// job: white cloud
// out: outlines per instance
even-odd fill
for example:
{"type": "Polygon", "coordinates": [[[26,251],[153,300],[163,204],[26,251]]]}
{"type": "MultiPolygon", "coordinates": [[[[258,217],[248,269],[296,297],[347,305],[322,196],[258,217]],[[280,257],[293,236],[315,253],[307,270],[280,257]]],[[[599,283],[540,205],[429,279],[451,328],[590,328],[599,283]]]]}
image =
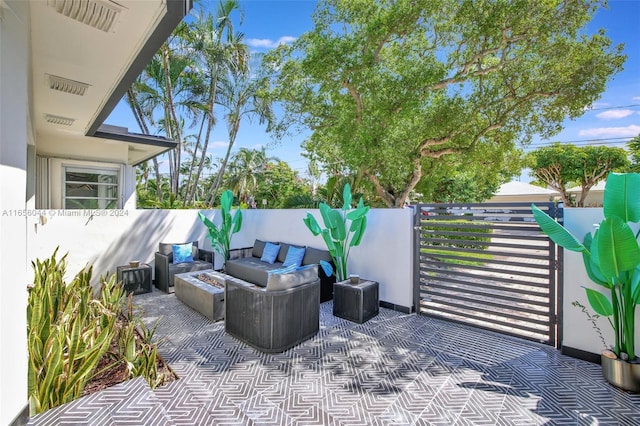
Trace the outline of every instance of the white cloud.
{"type": "Polygon", "coordinates": [[[616,110],[611,110],[602,112],[597,114],[596,117],[605,120],[614,120],[623,118],[632,115],[634,111],[626,109],[618,109],[616,110]]]}
{"type": "Polygon", "coordinates": [[[632,97],[632,100],[635,101],[640,101],[640,96],[636,96],[632,97]]]}
{"type": "Polygon", "coordinates": [[[290,43],[296,40],[296,37],[288,36],[284,36],[279,38],[279,39],[275,41],[271,39],[264,39],[250,38],[246,40],[247,44],[251,47],[258,48],[274,48],[282,44],[290,43]]]}
{"type": "Polygon", "coordinates": [[[587,129],[579,131],[579,136],[594,137],[634,137],[640,134],[640,125],[630,125],[625,127],[607,127],[595,128],[587,129]]]}
{"type": "Polygon", "coordinates": [[[208,144],[208,151],[215,149],[222,148],[226,148],[229,144],[229,142],[227,141],[213,141],[208,144]]]}

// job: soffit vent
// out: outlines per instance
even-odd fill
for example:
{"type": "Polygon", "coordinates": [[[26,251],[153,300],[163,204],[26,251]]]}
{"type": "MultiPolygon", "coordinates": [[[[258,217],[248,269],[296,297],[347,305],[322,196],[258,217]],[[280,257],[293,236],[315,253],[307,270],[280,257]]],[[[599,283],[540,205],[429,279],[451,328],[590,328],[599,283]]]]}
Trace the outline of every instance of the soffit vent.
{"type": "Polygon", "coordinates": [[[53,75],[48,75],[48,80],[49,88],[53,90],[57,90],[63,92],[75,95],[83,96],[90,85],[76,81],[53,75]]]}
{"type": "Polygon", "coordinates": [[[50,114],[45,114],[45,120],[49,123],[67,126],[71,126],[75,121],[75,119],[66,117],[58,116],[50,114]]]}
{"type": "Polygon", "coordinates": [[[54,8],[58,13],[105,32],[109,32],[113,27],[116,22],[119,15],[123,9],[118,5],[111,2],[99,0],[47,0],[48,5],[54,8]]]}

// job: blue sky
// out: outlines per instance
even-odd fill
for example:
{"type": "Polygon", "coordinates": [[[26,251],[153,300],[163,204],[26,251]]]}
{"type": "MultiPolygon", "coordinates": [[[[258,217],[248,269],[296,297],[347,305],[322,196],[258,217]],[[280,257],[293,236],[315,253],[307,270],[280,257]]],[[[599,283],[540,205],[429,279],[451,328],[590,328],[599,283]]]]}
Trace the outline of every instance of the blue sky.
{"type": "MultiPolygon", "coordinates": [[[[581,147],[587,144],[604,144],[611,146],[623,147],[627,140],[640,134],[640,30],[640,0],[609,0],[609,9],[599,10],[587,28],[587,32],[591,33],[602,27],[614,44],[624,43],[627,57],[623,71],[615,76],[599,100],[581,118],[565,122],[563,131],[551,139],[551,141],[574,142],[581,147]]],[[[246,42],[254,52],[265,52],[281,43],[290,42],[312,28],[312,13],[317,2],[313,0],[241,0],[244,13],[244,22],[238,29],[244,33],[246,42]]],[[[300,154],[300,144],[305,138],[304,134],[274,144],[264,128],[256,123],[243,122],[233,150],[243,147],[254,148],[267,145],[267,153],[287,162],[304,177],[307,161],[300,154]]],[[[106,122],[129,127],[130,131],[140,132],[127,106],[121,103],[106,122]]],[[[221,120],[210,140],[210,153],[215,157],[222,157],[226,149],[227,141],[226,129],[221,120]]],[[[535,139],[530,148],[535,148],[550,141],[535,139]]],[[[525,172],[520,180],[529,181],[525,172]]],[[[215,5],[217,1],[203,1],[215,5]]]]}

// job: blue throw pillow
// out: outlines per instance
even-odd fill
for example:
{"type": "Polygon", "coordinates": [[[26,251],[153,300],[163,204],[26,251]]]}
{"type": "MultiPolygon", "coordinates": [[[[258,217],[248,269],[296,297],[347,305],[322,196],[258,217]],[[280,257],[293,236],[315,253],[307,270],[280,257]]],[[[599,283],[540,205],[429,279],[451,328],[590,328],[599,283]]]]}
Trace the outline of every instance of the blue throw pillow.
{"type": "Polygon", "coordinates": [[[193,247],[192,243],[187,243],[183,244],[176,244],[172,245],[173,257],[173,263],[176,264],[189,262],[193,262],[193,247]]]}
{"type": "Polygon", "coordinates": [[[264,247],[263,254],[260,260],[266,262],[270,264],[274,263],[276,259],[280,249],[280,245],[267,242],[264,247]]]}
{"type": "Polygon", "coordinates": [[[268,271],[268,275],[283,274],[290,273],[296,271],[296,266],[294,265],[290,265],[290,266],[272,270],[268,271]]]}
{"type": "Polygon", "coordinates": [[[294,265],[297,267],[301,266],[302,262],[305,252],[305,248],[301,247],[301,248],[293,246],[289,246],[289,248],[285,259],[283,263],[283,267],[294,265]]]}

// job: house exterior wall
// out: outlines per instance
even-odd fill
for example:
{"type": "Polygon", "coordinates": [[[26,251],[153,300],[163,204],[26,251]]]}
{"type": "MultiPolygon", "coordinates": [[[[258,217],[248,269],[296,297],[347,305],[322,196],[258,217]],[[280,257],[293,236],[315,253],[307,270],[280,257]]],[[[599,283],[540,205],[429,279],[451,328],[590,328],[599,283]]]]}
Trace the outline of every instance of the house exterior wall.
{"type": "Polygon", "coordinates": [[[27,170],[27,147],[31,133],[28,129],[30,108],[28,85],[29,67],[29,3],[17,0],[2,0],[0,6],[0,102],[0,236],[0,349],[0,425],[23,422],[27,403],[27,362],[28,358],[26,328],[27,285],[28,281],[27,269],[26,218],[24,214],[26,206],[27,170]]]}
{"type": "MultiPolygon", "coordinates": [[[[29,260],[50,257],[57,245],[61,254],[69,252],[67,270],[70,278],[88,264],[94,265],[94,279],[107,271],[113,273],[118,265],[127,264],[131,259],[152,264],[159,242],[174,243],[198,240],[202,248],[211,249],[206,228],[198,218],[196,210],[147,210],[117,211],[49,210],[44,213],[47,218],[46,225],[41,225],[37,217],[29,218],[29,260]]],[[[396,305],[411,308],[413,301],[412,209],[372,209],[368,216],[368,226],[361,245],[352,249],[349,261],[350,272],[380,282],[380,300],[396,305]]],[[[306,210],[243,210],[243,225],[241,231],[232,237],[232,248],[251,247],[256,239],[287,242],[321,248],[325,248],[322,238],[313,236],[303,223],[306,210]]],[[[217,223],[219,219],[216,211],[207,211],[206,215],[217,223]]],[[[220,266],[222,262],[219,256],[215,265],[220,266]]],[[[320,215],[316,209],[313,214],[319,219],[320,215]]]]}
{"type": "MultiPolygon", "coordinates": [[[[123,168],[121,187],[122,193],[121,207],[127,209],[136,209],[136,199],[135,190],[136,186],[135,167],[127,165],[128,157],[128,144],[118,141],[110,141],[91,137],[62,135],[58,136],[45,135],[38,138],[37,147],[37,152],[39,156],[46,158],[80,161],[86,161],[90,165],[99,166],[99,164],[117,166],[123,168]]],[[[49,175],[49,196],[44,198],[49,200],[49,206],[37,206],[41,208],[59,208],[61,204],[62,182],[60,178],[60,167],[50,167],[48,171],[49,175]]]]}

